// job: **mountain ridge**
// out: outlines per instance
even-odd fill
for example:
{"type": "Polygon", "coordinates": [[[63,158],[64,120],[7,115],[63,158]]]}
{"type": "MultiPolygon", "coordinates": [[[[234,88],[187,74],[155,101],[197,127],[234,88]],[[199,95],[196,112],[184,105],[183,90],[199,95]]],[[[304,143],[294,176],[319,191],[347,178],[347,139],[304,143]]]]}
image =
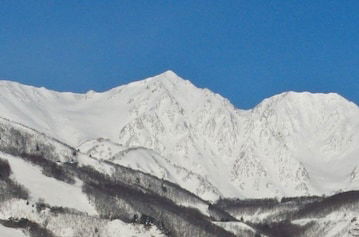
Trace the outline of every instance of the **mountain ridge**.
{"type": "MultiPolygon", "coordinates": [[[[237,108],[227,99],[207,89],[199,89],[189,81],[184,80],[171,71],[167,71],[159,75],[117,87],[104,92],[90,91],[84,94],[54,91],[8,82],[0,82],[0,115],[34,128],[50,135],[73,146],[78,146],[85,141],[98,139],[102,137],[122,146],[124,150],[133,147],[143,147],[157,152],[153,164],[167,162],[165,167],[158,168],[173,172],[174,163],[184,172],[177,180],[178,184],[206,199],[215,200],[212,191],[202,191],[209,184],[219,190],[218,196],[229,197],[254,197],[293,196],[336,192],[337,188],[320,188],[327,185],[323,180],[330,178],[329,173],[322,172],[319,167],[324,166],[329,167],[342,162],[347,164],[339,171],[340,181],[337,186],[344,183],[350,188],[349,176],[357,177],[357,171],[351,167],[358,152],[356,146],[359,140],[355,132],[359,130],[359,107],[338,94],[285,92],[266,99],[250,110],[242,110],[237,108]],[[185,178],[191,173],[200,178],[196,181],[185,178]]],[[[144,164],[138,164],[138,169],[148,170],[144,164]]],[[[111,150],[111,145],[100,144],[111,150]]],[[[101,159],[100,154],[91,154],[101,159]]]]}
{"type": "MultiPolygon", "coordinates": [[[[251,108],[247,109],[243,109],[239,107],[232,104],[230,100],[218,93],[214,92],[207,88],[198,87],[188,80],[180,77],[175,72],[171,70],[167,70],[157,75],[143,79],[136,80],[128,83],[116,86],[107,90],[102,91],[98,91],[91,89],[85,92],[58,91],[44,87],[40,87],[22,83],[10,80],[0,80],[0,86],[21,87],[55,93],[58,94],[67,94],[77,96],[83,96],[97,94],[106,94],[112,92],[116,92],[121,91],[122,88],[128,86],[135,86],[139,84],[147,83],[153,81],[159,81],[161,80],[166,81],[171,81],[172,85],[174,81],[192,85],[194,87],[213,93],[214,95],[218,95],[233,105],[236,109],[244,111],[253,110],[267,100],[272,99],[278,97],[293,96],[297,95],[318,96],[333,96],[351,103],[358,107],[359,105],[340,94],[335,92],[321,92],[299,91],[290,90],[275,94],[269,97],[265,98],[257,104],[251,108]]],[[[161,84],[165,85],[164,83],[161,84]]]]}

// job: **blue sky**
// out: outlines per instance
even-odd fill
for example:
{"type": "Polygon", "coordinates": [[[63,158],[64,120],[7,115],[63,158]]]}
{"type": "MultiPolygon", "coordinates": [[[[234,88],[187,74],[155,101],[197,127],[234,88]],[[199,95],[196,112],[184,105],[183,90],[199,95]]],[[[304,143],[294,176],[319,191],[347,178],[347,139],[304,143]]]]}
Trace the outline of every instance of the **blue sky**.
{"type": "Polygon", "coordinates": [[[251,108],[265,98],[287,90],[319,92],[336,92],[359,104],[359,1],[355,0],[336,1],[326,0],[279,1],[262,0],[210,1],[192,0],[170,1],[94,1],[62,1],[0,0],[0,78],[62,91],[84,92],[91,89],[102,91],[123,84],[158,74],[166,70],[171,69],[181,76],[192,81],[196,86],[208,88],[230,99],[238,108],[251,108]]]}

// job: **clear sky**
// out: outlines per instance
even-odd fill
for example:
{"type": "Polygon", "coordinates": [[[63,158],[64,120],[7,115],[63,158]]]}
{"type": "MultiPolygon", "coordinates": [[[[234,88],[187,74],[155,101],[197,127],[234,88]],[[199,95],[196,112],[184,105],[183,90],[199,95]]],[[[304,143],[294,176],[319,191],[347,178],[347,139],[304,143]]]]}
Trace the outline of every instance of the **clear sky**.
{"type": "Polygon", "coordinates": [[[336,92],[359,104],[359,0],[295,0],[291,1],[283,0],[238,0],[234,1],[184,0],[175,1],[137,0],[122,1],[30,0],[0,0],[0,78],[62,91],[84,92],[91,89],[103,91],[131,81],[145,78],[171,69],[181,76],[192,81],[197,87],[206,87],[230,99],[238,108],[251,108],[265,98],[287,90],[319,92],[336,92]]]}

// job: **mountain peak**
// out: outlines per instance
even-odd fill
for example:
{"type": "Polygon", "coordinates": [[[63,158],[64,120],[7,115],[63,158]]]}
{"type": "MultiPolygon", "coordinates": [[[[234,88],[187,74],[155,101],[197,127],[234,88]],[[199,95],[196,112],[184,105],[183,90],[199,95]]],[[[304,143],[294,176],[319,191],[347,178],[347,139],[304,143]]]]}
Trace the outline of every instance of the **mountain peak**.
{"type": "Polygon", "coordinates": [[[167,79],[176,78],[180,78],[175,72],[171,70],[168,70],[162,73],[155,77],[169,78],[167,79]]]}
{"type": "Polygon", "coordinates": [[[168,81],[175,81],[180,82],[178,81],[186,82],[184,81],[188,82],[189,81],[183,78],[173,71],[172,70],[168,70],[161,73],[150,78],[149,79],[165,80],[168,81]]]}
{"type": "Polygon", "coordinates": [[[171,82],[169,83],[173,84],[186,83],[186,80],[177,75],[176,73],[170,70],[168,70],[160,74],[153,77],[149,78],[150,80],[159,81],[163,83],[171,82]]]}
{"type": "Polygon", "coordinates": [[[305,91],[303,92],[288,91],[273,96],[263,100],[257,107],[270,106],[268,105],[275,106],[282,106],[286,104],[288,105],[297,106],[301,105],[304,106],[313,105],[311,106],[320,105],[332,105],[332,106],[340,104],[341,105],[349,105],[351,106],[356,105],[342,96],[336,93],[314,93],[305,91]]]}
{"type": "Polygon", "coordinates": [[[197,89],[199,89],[197,87],[193,85],[190,81],[186,80],[179,76],[174,72],[170,70],[168,70],[160,74],[146,79],[138,82],[148,85],[153,85],[158,88],[165,88],[169,91],[176,92],[174,91],[180,90],[197,89]]]}

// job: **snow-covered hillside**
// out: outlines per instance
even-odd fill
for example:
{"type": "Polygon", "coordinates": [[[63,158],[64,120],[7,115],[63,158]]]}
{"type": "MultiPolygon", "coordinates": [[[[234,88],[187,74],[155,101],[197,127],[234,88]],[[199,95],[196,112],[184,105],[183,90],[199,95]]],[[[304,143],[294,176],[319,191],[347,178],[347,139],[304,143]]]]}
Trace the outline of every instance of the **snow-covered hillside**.
{"type": "Polygon", "coordinates": [[[229,197],[258,197],[291,196],[328,193],[359,188],[359,107],[336,94],[319,94],[288,92],[268,98],[251,110],[241,110],[234,107],[228,100],[206,89],[199,89],[188,81],[182,79],[170,70],[160,75],[100,93],[91,91],[85,94],[61,93],[5,81],[0,81],[0,116],[21,123],[50,135],[98,159],[102,159],[143,171],[178,184],[205,199],[214,200],[220,196],[229,197]]]}
{"type": "Polygon", "coordinates": [[[114,236],[120,233],[126,236],[162,236],[170,234],[174,236],[234,236],[211,222],[224,220],[237,221],[232,216],[202,199],[175,184],[146,173],[116,164],[108,160],[94,158],[37,131],[5,119],[0,119],[0,236],[7,234],[21,234],[21,230],[26,236],[35,237],[69,236],[74,237],[87,236],[99,237],[114,236]]]}

